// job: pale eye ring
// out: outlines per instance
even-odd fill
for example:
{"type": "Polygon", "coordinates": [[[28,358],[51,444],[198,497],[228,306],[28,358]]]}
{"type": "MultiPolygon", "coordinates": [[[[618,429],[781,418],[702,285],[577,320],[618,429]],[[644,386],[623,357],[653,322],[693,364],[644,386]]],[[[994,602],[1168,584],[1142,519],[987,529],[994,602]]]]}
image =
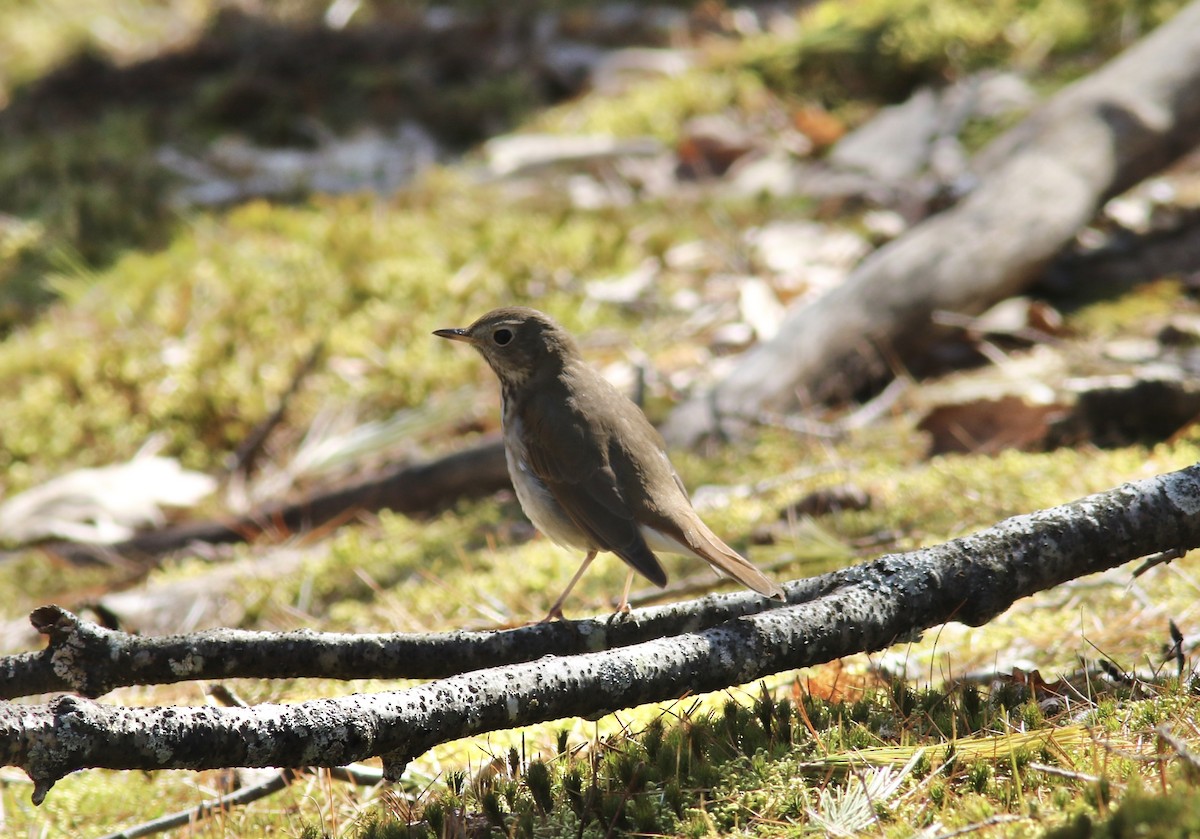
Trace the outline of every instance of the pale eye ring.
{"type": "Polygon", "coordinates": [[[504,346],[510,343],[513,338],[513,331],[507,328],[501,327],[493,332],[492,339],[499,346],[504,346]]]}

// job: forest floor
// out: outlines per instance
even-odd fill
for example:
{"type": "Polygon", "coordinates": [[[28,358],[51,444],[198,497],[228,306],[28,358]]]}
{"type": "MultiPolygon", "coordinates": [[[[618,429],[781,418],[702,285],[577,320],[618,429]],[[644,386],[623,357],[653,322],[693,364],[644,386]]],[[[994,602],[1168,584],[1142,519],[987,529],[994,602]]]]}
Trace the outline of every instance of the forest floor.
{"type": "MultiPolygon", "coordinates": [[[[180,2],[13,3],[0,12],[0,499],[9,500],[72,471],[134,462],[147,445],[218,487],[170,520],[216,519],[466,447],[499,430],[499,388],[479,357],[431,336],[502,304],[536,305],[577,334],[587,357],[659,419],[780,325],[781,314],[840,281],[861,258],[938,209],[962,172],[931,153],[922,160],[879,159],[879,168],[839,168],[838,141],[926,91],[991,90],[999,104],[974,110],[937,148],[964,160],[1055,90],[1095,68],[1180,7],[1059,0],[982,7],[959,0],[878,0],[785,7],[664,6],[638,13],[603,3],[560,3],[508,13],[300,1],[270,13],[180,2]],[[284,409],[252,464],[238,450],[281,405],[284,409]],[[783,178],[801,164],[820,190],[783,178]]],[[[178,830],[176,836],[673,835],[1064,835],[1181,835],[1200,826],[1195,648],[1200,565],[1193,554],[1134,577],[1129,565],[1027,598],[982,628],[951,623],[902,644],[714,694],[447,743],[417,760],[397,786],[360,788],[313,772],[268,798],[178,830]]],[[[1200,461],[1200,405],[1186,388],[1161,398],[1145,385],[1195,370],[1200,353],[1199,264],[1152,258],[1195,227],[1197,164],[1189,160],[1110,203],[1027,296],[991,321],[964,319],[962,335],[870,405],[813,405],[746,425],[736,438],[671,455],[709,525],[778,579],[794,579],[961,536],[1005,519],[1200,461]],[[1103,376],[1120,399],[1066,428],[1067,394],[1103,376]]],[[[149,561],[72,562],[43,543],[64,533],[52,520],[0,518],[0,634],[6,655],[39,647],[26,616],[47,602],[118,621],[124,630],[163,635],[218,626],[369,632],[502,628],[543,616],[580,559],[533,532],[510,491],[409,516],[385,511],[233,546],[198,546],[149,561]]],[[[36,809],[23,772],[0,769],[0,834],[45,837],[101,836],[192,806],[255,778],[231,771],[72,774],[36,809]]],[[[248,702],[288,702],[398,687],[395,683],[241,679],[226,686],[248,702]]],[[[569,617],[607,613],[624,579],[624,566],[606,555],[584,577],[566,608],[569,617]]],[[[213,702],[202,685],[119,688],[101,701],[130,706],[213,702]]],[[[664,558],[673,581],[699,571],[682,559],[664,558]]]]}

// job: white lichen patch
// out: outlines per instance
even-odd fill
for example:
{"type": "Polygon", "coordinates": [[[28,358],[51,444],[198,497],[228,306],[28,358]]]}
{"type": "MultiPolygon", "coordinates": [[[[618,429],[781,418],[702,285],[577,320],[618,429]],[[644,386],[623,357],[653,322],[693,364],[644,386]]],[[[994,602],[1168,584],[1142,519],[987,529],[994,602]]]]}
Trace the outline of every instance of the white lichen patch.
{"type": "Polygon", "coordinates": [[[607,632],[603,626],[593,623],[588,623],[581,626],[580,633],[583,636],[586,649],[590,652],[598,652],[608,648],[608,643],[607,632]]]}
{"type": "Polygon", "coordinates": [[[205,661],[204,657],[191,653],[181,659],[170,659],[169,665],[173,673],[177,675],[184,676],[200,672],[204,666],[205,661]]]}
{"type": "Polygon", "coordinates": [[[1194,516],[1200,513],[1200,482],[1180,475],[1176,475],[1164,480],[1164,490],[1173,505],[1187,516],[1194,516]]]}

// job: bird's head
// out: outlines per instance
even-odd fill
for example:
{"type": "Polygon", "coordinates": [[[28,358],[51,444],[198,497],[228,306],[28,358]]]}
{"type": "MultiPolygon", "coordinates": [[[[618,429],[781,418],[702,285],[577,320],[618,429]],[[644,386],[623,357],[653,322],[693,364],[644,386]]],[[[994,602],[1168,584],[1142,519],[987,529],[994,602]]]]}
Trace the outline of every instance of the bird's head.
{"type": "Polygon", "coordinates": [[[534,309],[522,307],[506,307],[487,312],[468,327],[434,330],[434,335],[467,343],[478,350],[505,386],[516,387],[540,374],[552,374],[558,372],[568,360],[579,354],[571,335],[549,316],[534,309]]]}

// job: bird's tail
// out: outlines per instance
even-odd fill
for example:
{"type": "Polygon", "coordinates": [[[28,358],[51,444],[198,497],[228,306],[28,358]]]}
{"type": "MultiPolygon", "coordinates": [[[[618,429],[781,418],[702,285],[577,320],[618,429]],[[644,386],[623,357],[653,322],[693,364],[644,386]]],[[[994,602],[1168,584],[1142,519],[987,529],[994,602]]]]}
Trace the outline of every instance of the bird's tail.
{"type": "Polygon", "coordinates": [[[691,527],[686,533],[688,543],[694,552],[703,558],[719,573],[732,578],[763,596],[779,600],[787,599],[783,588],[764,574],[748,560],[721,540],[696,516],[691,527]]]}

